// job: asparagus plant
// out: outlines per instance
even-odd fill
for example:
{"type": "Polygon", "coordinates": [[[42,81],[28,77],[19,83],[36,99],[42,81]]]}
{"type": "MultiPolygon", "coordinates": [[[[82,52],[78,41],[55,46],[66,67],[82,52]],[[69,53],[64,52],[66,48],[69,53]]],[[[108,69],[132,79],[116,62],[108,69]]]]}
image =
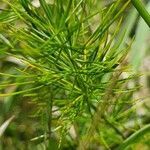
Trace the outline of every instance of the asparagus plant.
{"type": "MultiPolygon", "coordinates": [[[[59,0],[51,1],[39,0],[39,5],[35,5],[32,0],[2,0],[7,5],[0,13],[1,26],[0,27],[1,32],[0,37],[1,41],[0,52],[1,54],[18,62],[17,67],[13,67],[10,71],[0,71],[1,81],[0,89],[1,91],[0,97],[4,97],[4,101],[8,97],[30,102],[36,110],[31,115],[36,119],[43,134],[30,138],[30,144],[44,145],[46,149],[55,149],[52,145],[56,142],[57,148],[64,149],[97,149],[98,147],[108,149],[119,147],[122,143],[133,131],[129,129],[126,125],[133,117],[136,117],[135,110],[135,103],[139,100],[134,100],[132,97],[133,92],[139,87],[135,86],[130,87],[129,83],[138,76],[133,74],[131,68],[128,64],[126,57],[133,41],[126,43],[125,47],[120,47],[124,37],[124,33],[120,35],[120,30],[124,17],[123,17],[131,1],[116,0],[111,3],[106,3],[96,0],[73,0],[67,1],[59,0]],[[12,91],[6,90],[4,90],[12,87],[12,91]]],[[[148,17],[147,13],[140,13],[144,11],[142,9],[139,14],[148,17]]],[[[132,1],[133,4],[139,8],[139,3],[132,1]]],[[[149,19],[146,19],[148,24],[149,26],[149,19]]],[[[135,124],[131,127],[135,129],[135,124]]],[[[133,142],[124,142],[131,144],[133,142]]]]}

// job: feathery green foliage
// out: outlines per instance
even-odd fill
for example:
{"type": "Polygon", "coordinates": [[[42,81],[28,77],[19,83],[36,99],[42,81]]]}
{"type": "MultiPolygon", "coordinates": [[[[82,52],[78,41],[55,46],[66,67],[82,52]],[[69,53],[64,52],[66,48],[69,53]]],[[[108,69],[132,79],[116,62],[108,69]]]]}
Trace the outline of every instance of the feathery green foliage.
{"type": "Polygon", "coordinates": [[[125,59],[133,41],[120,48],[120,46],[124,40],[124,32],[118,40],[119,33],[125,11],[129,5],[130,0],[124,2],[121,0],[114,1],[109,4],[104,4],[100,1],[96,0],[72,0],[68,1],[58,0],[53,1],[39,0],[40,5],[38,7],[33,5],[33,2],[29,0],[18,0],[11,1],[7,0],[3,0],[8,7],[0,12],[0,18],[1,23],[0,28],[2,31],[0,35],[0,54],[14,59],[17,63],[17,67],[11,67],[11,69],[0,73],[0,79],[1,83],[0,88],[1,93],[0,97],[5,97],[4,101],[11,97],[12,98],[30,102],[36,110],[32,110],[32,116],[37,120],[41,135],[34,135],[30,142],[32,144],[44,145],[46,149],[87,149],[100,146],[109,149],[119,146],[125,139],[126,123],[133,117],[137,117],[134,113],[134,105],[137,100],[132,100],[132,94],[139,86],[130,87],[128,83],[138,76],[133,74],[125,59]],[[111,32],[113,27],[115,27],[115,31],[111,32]],[[9,91],[4,89],[10,88],[9,91]]]}

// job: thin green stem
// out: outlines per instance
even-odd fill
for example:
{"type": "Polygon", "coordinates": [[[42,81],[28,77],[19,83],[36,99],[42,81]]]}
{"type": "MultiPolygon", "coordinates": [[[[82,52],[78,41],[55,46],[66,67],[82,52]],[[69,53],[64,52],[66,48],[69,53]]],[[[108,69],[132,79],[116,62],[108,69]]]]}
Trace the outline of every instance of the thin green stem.
{"type": "Polygon", "coordinates": [[[150,15],[146,9],[145,8],[144,4],[139,0],[131,0],[132,3],[137,10],[141,17],[142,17],[149,27],[150,27],[150,15]]]}
{"type": "Polygon", "coordinates": [[[134,142],[136,141],[143,137],[146,133],[150,133],[150,125],[147,125],[145,126],[133,134],[124,141],[118,149],[119,150],[123,150],[132,144],[136,143],[134,142]]]}

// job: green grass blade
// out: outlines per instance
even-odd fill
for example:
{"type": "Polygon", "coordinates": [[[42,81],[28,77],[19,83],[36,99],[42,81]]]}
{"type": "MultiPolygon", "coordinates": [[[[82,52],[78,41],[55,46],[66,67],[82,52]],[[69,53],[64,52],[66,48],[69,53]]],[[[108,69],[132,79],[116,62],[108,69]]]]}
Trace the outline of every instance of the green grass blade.
{"type": "Polygon", "coordinates": [[[143,138],[145,134],[150,133],[150,124],[148,125],[147,125],[142,128],[133,134],[125,140],[117,150],[124,150],[133,144],[135,144],[135,142],[136,142],[142,138],[143,138]]]}
{"type": "Polygon", "coordinates": [[[147,10],[146,10],[144,5],[143,4],[140,0],[131,0],[132,3],[139,13],[140,15],[145,21],[150,28],[150,15],[147,10]]]}

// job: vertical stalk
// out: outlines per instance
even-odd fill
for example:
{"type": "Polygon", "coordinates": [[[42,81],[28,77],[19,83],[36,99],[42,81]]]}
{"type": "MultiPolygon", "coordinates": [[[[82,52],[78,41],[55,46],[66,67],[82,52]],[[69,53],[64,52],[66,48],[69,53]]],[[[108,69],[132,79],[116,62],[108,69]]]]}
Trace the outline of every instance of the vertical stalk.
{"type": "Polygon", "coordinates": [[[48,89],[49,94],[47,95],[49,95],[47,103],[47,110],[48,120],[47,124],[48,122],[47,126],[48,124],[48,136],[50,140],[51,136],[51,131],[52,117],[52,113],[53,99],[53,92],[52,94],[53,90],[52,92],[52,87],[49,87],[49,91],[48,89]]]}
{"type": "Polygon", "coordinates": [[[133,5],[137,10],[140,16],[142,17],[149,27],[150,27],[150,15],[146,9],[145,8],[144,4],[139,0],[131,0],[131,1],[133,5]]]}

